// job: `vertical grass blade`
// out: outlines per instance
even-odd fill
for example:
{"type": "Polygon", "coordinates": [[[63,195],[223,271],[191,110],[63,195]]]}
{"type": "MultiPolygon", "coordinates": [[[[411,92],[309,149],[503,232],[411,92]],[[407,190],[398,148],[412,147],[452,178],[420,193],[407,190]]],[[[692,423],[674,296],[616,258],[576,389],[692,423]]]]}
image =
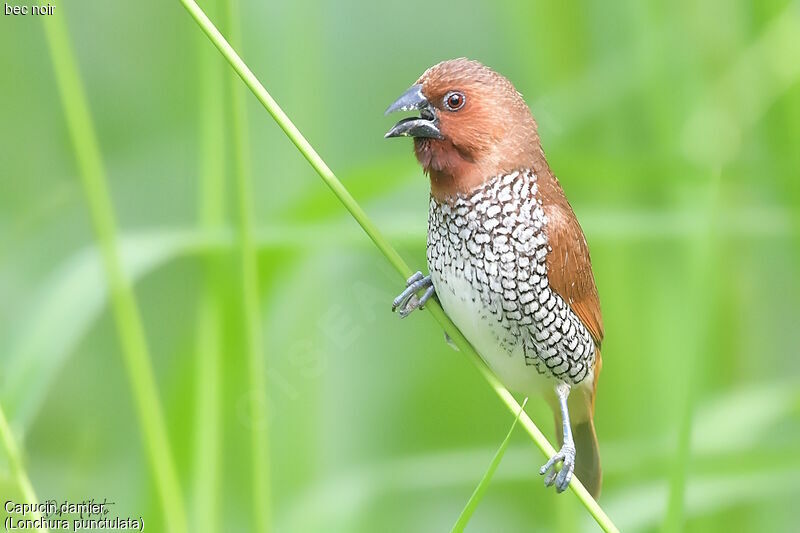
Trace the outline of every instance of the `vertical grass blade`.
{"type": "Polygon", "coordinates": [[[684,530],[686,493],[691,457],[692,426],[698,390],[703,378],[703,368],[701,363],[708,329],[712,295],[709,294],[714,275],[715,227],[717,216],[719,191],[721,184],[721,169],[711,172],[711,178],[708,185],[704,216],[697,228],[689,247],[687,289],[688,294],[698,295],[692,319],[685,323],[682,328],[685,347],[689,356],[684,359],[683,368],[683,395],[677,435],[677,442],[670,480],[670,487],[666,513],[662,528],[665,533],[676,533],[684,530]]]}
{"type": "MultiPolygon", "coordinates": [[[[31,504],[36,504],[40,503],[32,484],[23,464],[20,451],[15,440],[2,407],[0,405],[0,438],[8,460],[12,475],[16,481],[26,503],[31,504]]],[[[40,519],[41,515],[37,512],[33,512],[31,517],[35,520],[40,519]]],[[[37,528],[37,531],[48,533],[48,528],[37,528]]]]}
{"type": "Polygon", "coordinates": [[[176,468],[172,458],[165,422],[159,399],[139,310],[129,279],[123,270],[117,244],[116,225],[99,146],[63,16],[42,17],[47,41],[68,130],[74,149],[96,239],[102,258],[126,369],[131,385],[140,427],[142,431],[147,455],[160,499],[165,523],[169,532],[187,532],[186,519],[176,468]]]}
{"type": "Polygon", "coordinates": [[[196,329],[197,357],[195,404],[195,445],[193,505],[192,530],[211,533],[219,530],[219,507],[221,476],[220,477],[221,437],[222,433],[220,421],[221,405],[221,367],[220,363],[221,329],[217,296],[213,287],[209,286],[204,289],[198,308],[196,329]]]}
{"type": "MultiPolygon", "coordinates": [[[[256,77],[194,0],[180,0],[189,13],[284,132],[333,192],[381,252],[405,280],[412,271],[397,252],[384,237],[355,200],[256,77]]],[[[492,388],[513,414],[520,416],[520,422],[537,446],[550,458],[556,451],[526,413],[520,413],[520,405],[499,381],[462,334],[449,319],[438,304],[430,301],[425,307],[462,351],[473,362],[492,388]]],[[[604,531],[613,532],[619,531],[611,520],[583,486],[577,478],[573,477],[569,487],[604,531]]]]}
{"type": "Polygon", "coordinates": [[[514,430],[527,402],[528,398],[525,398],[521,405],[520,409],[509,430],[489,465],[487,470],[463,509],[450,533],[459,533],[463,531],[483,498],[489,486],[490,482],[504,455],[509,443],[514,430]]]}
{"type": "MultiPolygon", "coordinates": [[[[195,402],[195,445],[192,529],[205,533],[218,532],[220,523],[219,504],[221,489],[220,463],[222,443],[221,416],[222,386],[221,341],[222,329],[221,319],[222,289],[220,285],[220,271],[219,258],[213,254],[205,258],[203,287],[197,312],[195,402]]],[[[224,94],[222,66],[217,58],[206,50],[199,50],[201,95],[199,112],[201,117],[199,223],[202,230],[218,231],[225,223],[225,175],[224,94]]],[[[211,2],[218,13],[218,2],[211,2]]]]}
{"type": "MultiPolygon", "coordinates": [[[[263,348],[263,334],[259,310],[260,292],[254,228],[253,200],[249,132],[245,99],[243,89],[235,78],[231,75],[229,90],[231,98],[232,134],[236,190],[236,203],[238,211],[238,227],[242,285],[243,312],[250,382],[249,400],[251,423],[252,492],[254,520],[253,531],[268,532],[271,525],[271,499],[269,482],[270,478],[266,372],[263,348]]],[[[228,5],[228,23],[232,38],[236,43],[241,39],[240,20],[238,0],[229,0],[228,5]]]]}

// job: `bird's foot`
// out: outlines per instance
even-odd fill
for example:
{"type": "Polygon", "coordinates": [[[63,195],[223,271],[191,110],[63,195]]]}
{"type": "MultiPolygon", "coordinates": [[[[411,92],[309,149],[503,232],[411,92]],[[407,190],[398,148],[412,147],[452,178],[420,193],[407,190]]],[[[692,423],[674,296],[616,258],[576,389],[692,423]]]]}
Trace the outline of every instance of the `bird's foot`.
{"type": "Polygon", "coordinates": [[[416,309],[422,309],[424,305],[434,294],[435,290],[430,276],[424,276],[418,271],[407,280],[406,289],[393,301],[392,306],[393,312],[397,310],[401,318],[404,318],[416,309]],[[423,295],[418,298],[415,294],[422,289],[426,289],[423,295]]]}
{"type": "Polygon", "coordinates": [[[539,471],[540,475],[546,475],[544,482],[545,486],[548,487],[554,484],[557,492],[560,493],[564,491],[570,483],[574,470],[574,466],[576,453],[574,445],[565,443],[560,450],[543,465],[539,471]],[[556,470],[556,466],[559,461],[563,462],[560,470],[556,470]]]}

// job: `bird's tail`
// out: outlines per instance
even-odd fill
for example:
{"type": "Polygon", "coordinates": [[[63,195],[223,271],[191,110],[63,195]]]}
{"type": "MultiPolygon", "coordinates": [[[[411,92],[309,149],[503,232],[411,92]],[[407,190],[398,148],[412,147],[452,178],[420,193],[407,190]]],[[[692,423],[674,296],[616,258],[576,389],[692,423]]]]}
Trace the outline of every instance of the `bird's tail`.
{"type": "Polygon", "coordinates": [[[595,498],[599,496],[601,488],[602,476],[598,446],[593,420],[591,419],[581,422],[573,426],[573,436],[576,448],[576,456],[575,473],[579,479],[591,495],[595,498]]]}
{"type": "MultiPolygon", "coordinates": [[[[596,499],[601,492],[602,476],[598,443],[593,420],[593,404],[592,397],[588,394],[582,394],[583,391],[576,391],[570,397],[569,401],[571,417],[571,427],[576,450],[575,474],[590,494],[596,499]]],[[[554,409],[556,432],[559,443],[559,448],[563,444],[562,423],[559,409],[554,409]]]]}

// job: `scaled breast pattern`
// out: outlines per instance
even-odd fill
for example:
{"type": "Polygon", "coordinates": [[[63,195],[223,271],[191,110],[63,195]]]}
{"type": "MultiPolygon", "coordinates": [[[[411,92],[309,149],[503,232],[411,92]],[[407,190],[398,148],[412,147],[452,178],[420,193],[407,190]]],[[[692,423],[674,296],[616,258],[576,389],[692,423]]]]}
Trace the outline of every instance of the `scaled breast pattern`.
{"type": "Polygon", "coordinates": [[[432,197],[430,201],[427,252],[429,269],[445,284],[459,277],[467,281],[472,290],[470,294],[458,294],[462,301],[481,299],[481,322],[491,329],[499,345],[511,356],[515,347],[521,345],[526,364],[533,367],[540,373],[575,385],[585,379],[595,363],[595,346],[588,330],[564,300],[549,286],[546,258],[551,251],[547,238],[547,220],[537,190],[536,175],[531,171],[521,171],[493,178],[477,190],[465,195],[459,195],[453,201],[440,203],[432,197]]]}

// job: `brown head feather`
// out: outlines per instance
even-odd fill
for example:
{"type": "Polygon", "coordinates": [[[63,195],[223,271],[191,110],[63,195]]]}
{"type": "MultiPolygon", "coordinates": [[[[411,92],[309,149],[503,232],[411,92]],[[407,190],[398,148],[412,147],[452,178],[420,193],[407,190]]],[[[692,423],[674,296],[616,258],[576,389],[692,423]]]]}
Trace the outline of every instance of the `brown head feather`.
{"type": "Polygon", "coordinates": [[[478,62],[462,58],[439,63],[427,70],[416,82],[422,85],[422,92],[436,110],[443,139],[415,138],[415,151],[418,159],[431,179],[432,194],[439,200],[474,189],[490,177],[522,168],[530,168],[542,152],[534,119],[522,97],[505,77],[478,62]],[[456,111],[449,111],[444,100],[451,91],[458,91],[466,97],[463,107],[456,111]]]}

